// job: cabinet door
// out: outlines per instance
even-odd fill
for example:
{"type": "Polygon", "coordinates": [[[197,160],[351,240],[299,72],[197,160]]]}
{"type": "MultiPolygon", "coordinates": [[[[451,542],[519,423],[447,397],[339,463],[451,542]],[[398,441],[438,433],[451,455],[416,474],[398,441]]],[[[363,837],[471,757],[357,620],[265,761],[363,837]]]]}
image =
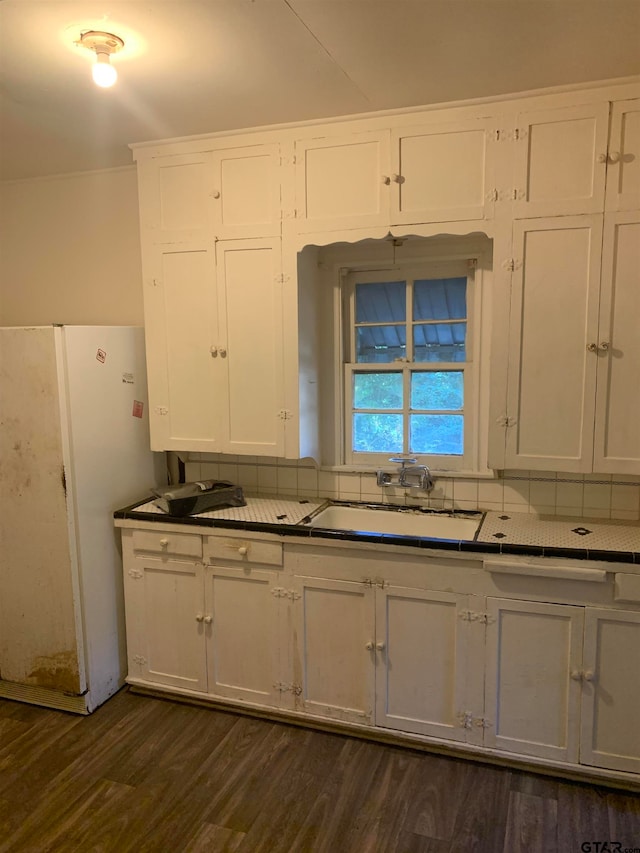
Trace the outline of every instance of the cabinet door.
{"type": "Polygon", "coordinates": [[[640,336],[638,330],[640,309],[640,212],[606,213],[603,246],[602,275],[599,330],[597,341],[597,395],[594,470],[600,472],[625,474],[640,473],[640,394],[638,390],[638,379],[640,375],[640,336]]]}
{"type": "Polygon", "coordinates": [[[257,240],[221,241],[217,245],[219,316],[225,318],[225,327],[221,324],[217,347],[213,352],[213,363],[220,376],[216,386],[217,392],[211,403],[223,418],[223,448],[229,453],[274,456],[284,456],[284,420],[286,416],[284,400],[283,314],[281,244],[278,238],[257,240]]]}
{"type": "Polygon", "coordinates": [[[278,659],[279,655],[277,577],[276,573],[252,568],[233,568],[214,567],[206,569],[205,620],[207,636],[207,656],[208,690],[212,694],[238,700],[273,706],[279,704],[278,679],[278,659]]]}
{"type": "Polygon", "coordinates": [[[205,641],[203,569],[201,563],[136,559],[134,564],[128,566],[125,575],[127,614],[127,640],[130,677],[154,683],[205,692],[207,683],[205,641]]]}
{"type": "Polygon", "coordinates": [[[294,690],[297,695],[296,708],[310,714],[373,725],[375,658],[374,593],[372,587],[362,583],[311,578],[296,577],[294,587],[297,597],[292,606],[294,617],[294,648],[293,652],[294,690]]]}
{"type": "Polygon", "coordinates": [[[213,173],[213,186],[212,193],[215,222],[214,228],[215,236],[221,239],[250,238],[265,236],[279,236],[281,215],[280,204],[280,169],[279,146],[274,144],[212,152],[213,173]]]}
{"type": "Polygon", "coordinates": [[[216,295],[215,250],[198,244],[149,247],[145,253],[144,297],[145,301],[145,331],[149,396],[151,445],[153,450],[221,451],[220,412],[218,403],[216,365],[212,350],[218,339],[218,309],[216,295]]]}
{"type": "Polygon", "coordinates": [[[492,214],[493,203],[488,195],[488,151],[489,125],[487,120],[475,120],[458,123],[426,126],[392,132],[392,152],[398,160],[397,171],[392,177],[393,198],[391,218],[394,224],[464,220],[488,218],[492,214]]]}
{"type": "Polygon", "coordinates": [[[594,216],[521,221],[514,224],[514,270],[512,282],[507,409],[506,468],[573,471],[591,471],[592,464],[597,352],[586,349],[597,342],[599,284],[602,218],[594,216]]]}
{"type": "Polygon", "coordinates": [[[606,170],[606,159],[609,107],[607,103],[541,111],[530,111],[519,114],[516,133],[514,217],[549,216],[603,211],[606,170]]]}
{"type": "Polygon", "coordinates": [[[489,598],[487,602],[488,620],[487,627],[485,709],[486,719],[485,746],[513,753],[530,755],[566,762],[578,762],[581,685],[580,678],[584,613],[582,607],[489,598]]]}
{"type": "Polygon", "coordinates": [[[210,151],[192,154],[157,157],[138,162],[141,234],[144,244],[148,241],[154,244],[203,242],[214,237],[215,210],[213,194],[213,160],[210,151]]]}
{"type": "MultiPolygon", "coordinates": [[[[474,734],[481,743],[481,729],[473,726],[473,718],[481,715],[483,703],[481,685],[478,696],[471,696],[470,685],[474,682],[470,668],[470,647],[472,623],[463,617],[469,610],[469,596],[443,592],[424,592],[419,590],[391,587],[376,592],[376,725],[459,741],[472,740],[474,734]]],[[[485,636],[482,630],[479,639],[481,645],[485,636]]],[[[472,628],[479,629],[479,623],[475,623],[472,628]]],[[[482,660],[477,671],[482,672],[482,660]]]]}
{"type": "Polygon", "coordinates": [[[636,773],[640,773],[640,728],[638,724],[640,701],[640,612],[604,610],[587,608],[586,613],[583,670],[583,690],[581,748],[581,763],[617,770],[636,773]]]}
{"type": "Polygon", "coordinates": [[[389,170],[389,131],[348,134],[348,136],[298,140],[295,145],[296,193],[296,215],[298,231],[332,230],[388,224],[390,175],[389,170]]]}
{"type": "Polygon", "coordinates": [[[625,210],[637,210],[640,206],[640,99],[614,103],[612,110],[608,157],[606,195],[606,211],[625,210]]]}

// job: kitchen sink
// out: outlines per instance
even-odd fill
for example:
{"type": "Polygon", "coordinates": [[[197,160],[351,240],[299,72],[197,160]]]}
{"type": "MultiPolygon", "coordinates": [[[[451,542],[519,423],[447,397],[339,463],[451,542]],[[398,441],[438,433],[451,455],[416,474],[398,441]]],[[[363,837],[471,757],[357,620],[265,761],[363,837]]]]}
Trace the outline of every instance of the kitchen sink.
{"type": "Polygon", "coordinates": [[[385,510],[366,506],[362,507],[330,505],[315,516],[308,522],[309,526],[327,529],[413,536],[418,537],[463,540],[472,540],[477,532],[483,517],[481,512],[462,515],[414,510],[385,510]]]}

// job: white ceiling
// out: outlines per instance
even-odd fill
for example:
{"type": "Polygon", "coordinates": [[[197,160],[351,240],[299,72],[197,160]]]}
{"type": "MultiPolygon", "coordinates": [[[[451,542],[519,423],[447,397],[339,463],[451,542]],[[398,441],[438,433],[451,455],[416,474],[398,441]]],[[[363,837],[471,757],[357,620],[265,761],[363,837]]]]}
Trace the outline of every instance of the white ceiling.
{"type": "Polygon", "coordinates": [[[133,162],[127,143],[156,139],[510,93],[536,88],[634,76],[640,73],[640,0],[242,0],[113,2],[109,0],[0,0],[0,179],[15,179],[125,165],[133,162]],[[122,37],[126,45],[114,60],[120,75],[115,88],[101,91],[90,80],[91,52],[74,45],[81,32],[90,29],[106,30],[122,37]]]}

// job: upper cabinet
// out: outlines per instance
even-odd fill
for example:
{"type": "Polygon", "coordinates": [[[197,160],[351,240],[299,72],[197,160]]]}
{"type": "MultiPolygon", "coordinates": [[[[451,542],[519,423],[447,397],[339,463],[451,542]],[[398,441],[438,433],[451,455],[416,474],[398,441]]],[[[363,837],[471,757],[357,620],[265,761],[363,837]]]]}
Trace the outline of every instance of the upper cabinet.
{"type": "Polygon", "coordinates": [[[492,216],[495,194],[491,184],[491,165],[489,159],[491,129],[489,119],[471,119],[453,123],[434,123],[411,127],[297,140],[295,147],[296,221],[299,232],[362,228],[366,227],[482,219],[492,216]]]}
{"type": "Polygon", "coordinates": [[[613,105],[612,110],[608,154],[606,202],[606,211],[639,209],[640,203],[640,99],[622,101],[613,105]]]}
{"type": "Polygon", "coordinates": [[[299,140],[295,144],[295,178],[296,222],[298,230],[304,232],[387,225],[389,220],[389,186],[391,181],[388,131],[340,135],[299,140]]]}
{"type": "Polygon", "coordinates": [[[517,118],[517,126],[514,131],[514,185],[512,193],[516,218],[598,212],[603,210],[607,157],[607,142],[609,111],[609,102],[557,109],[521,112],[517,118]]]}
{"type": "Polygon", "coordinates": [[[391,177],[392,199],[391,224],[401,224],[471,220],[491,218],[495,193],[492,184],[492,163],[489,158],[491,131],[490,120],[471,119],[463,122],[434,124],[392,131],[393,168],[391,177]]]}
{"type": "Polygon", "coordinates": [[[220,241],[206,248],[192,244],[152,247],[145,260],[149,278],[145,281],[145,318],[149,390],[151,445],[154,450],[186,450],[284,456],[285,410],[284,406],[283,307],[280,238],[259,238],[254,240],[220,241]]]}
{"type": "Polygon", "coordinates": [[[155,243],[171,243],[188,241],[280,235],[281,208],[280,201],[280,159],[279,146],[274,144],[154,157],[139,163],[141,225],[143,233],[155,243]]]}

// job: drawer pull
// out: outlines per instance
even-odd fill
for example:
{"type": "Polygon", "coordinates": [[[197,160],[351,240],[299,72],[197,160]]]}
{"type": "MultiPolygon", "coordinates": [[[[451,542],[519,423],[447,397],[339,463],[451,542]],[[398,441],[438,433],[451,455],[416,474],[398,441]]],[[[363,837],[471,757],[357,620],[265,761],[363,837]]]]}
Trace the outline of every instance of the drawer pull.
{"type": "Polygon", "coordinates": [[[199,623],[203,622],[204,618],[203,614],[202,613],[198,613],[195,617],[195,620],[199,623]]]}
{"type": "Polygon", "coordinates": [[[238,553],[242,556],[244,556],[248,554],[248,547],[243,545],[243,546],[238,547],[238,553]]]}
{"type": "Polygon", "coordinates": [[[207,624],[211,624],[213,620],[213,617],[210,615],[208,615],[204,617],[204,622],[207,624]]]}
{"type": "Polygon", "coordinates": [[[370,641],[365,644],[365,648],[370,651],[374,649],[374,643],[371,641],[370,641]]]}
{"type": "Polygon", "coordinates": [[[169,545],[169,540],[166,538],[164,538],[160,540],[160,544],[163,549],[167,549],[169,545]]]}
{"type": "Polygon", "coordinates": [[[510,563],[484,560],[483,565],[484,570],[495,574],[520,575],[579,581],[598,582],[606,582],[606,570],[553,565],[548,566],[526,563],[510,563]]]}
{"type": "Polygon", "coordinates": [[[379,651],[383,651],[385,648],[385,643],[383,642],[380,642],[376,643],[376,649],[379,651]]]}

